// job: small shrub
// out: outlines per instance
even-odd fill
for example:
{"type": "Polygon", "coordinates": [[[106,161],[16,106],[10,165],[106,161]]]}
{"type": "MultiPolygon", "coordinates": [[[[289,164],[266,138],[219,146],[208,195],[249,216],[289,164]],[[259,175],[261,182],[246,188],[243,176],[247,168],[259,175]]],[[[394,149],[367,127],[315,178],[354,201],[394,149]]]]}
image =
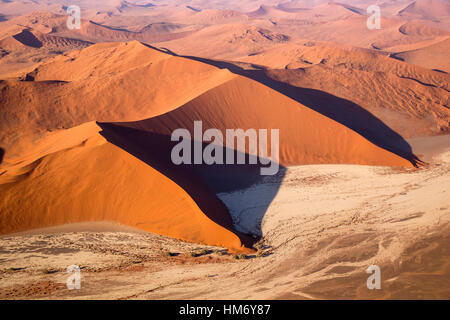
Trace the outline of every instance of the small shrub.
{"type": "Polygon", "coordinates": [[[172,252],[167,251],[163,254],[167,257],[172,257],[178,255],[176,253],[172,253],[172,252]]]}
{"type": "Polygon", "coordinates": [[[43,272],[45,274],[51,274],[56,273],[59,271],[55,269],[44,269],[43,272]]]}
{"type": "Polygon", "coordinates": [[[225,250],[220,250],[218,249],[213,252],[216,253],[218,255],[223,256],[227,254],[227,251],[225,250]]]}

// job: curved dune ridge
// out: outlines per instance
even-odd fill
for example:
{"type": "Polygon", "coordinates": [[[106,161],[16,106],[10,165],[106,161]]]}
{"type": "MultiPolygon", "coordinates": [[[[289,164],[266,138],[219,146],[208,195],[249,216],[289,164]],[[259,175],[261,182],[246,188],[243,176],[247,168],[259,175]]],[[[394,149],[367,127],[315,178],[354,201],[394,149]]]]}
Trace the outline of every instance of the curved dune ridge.
{"type": "Polygon", "coordinates": [[[402,16],[404,15],[409,16],[434,17],[450,16],[450,5],[448,1],[442,0],[416,0],[403,9],[404,10],[399,11],[399,15],[402,16]]]}
{"type": "Polygon", "coordinates": [[[43,63],[25,78],[35,81],[1,81],[0,86],[5,94],[0,97],[0,117],[2,121],[0,145],[7,149],[5,162],[11,157],[20,156],[21,150],[26,150],[31,140],[49,131],[72,127],[90,121],[130,121],[147,118],[167,112],[189,101],[207,90],[220,84],[234,76],[230,72],[188,59],[175,57],[147,47],[136,41],[128,43],[111,43],[95,45],[85,49],[58,56],[43,63]],[[17,138],[16,131],[20,127],[22,137],[17,138]],[[24,104],[24,95],[30,100],[24,104]]]}
{"type": "Polygon", "coordinates": [[[450,74],[450,60],[448,57],[448,53],[450,50],[450,36],[445,39],[437,43],[434,43],[425,47],[399,53],[394,56],[400,58],[409,63],[426,67],[432,69],[443,71],[450,74]]]}
{"type": "Polygon", "coordinates": [[[212,89],[189,102],[183,106],[166,114],[143,121],[121,124],[127,126],[161,135],[170,136],[172,131],[178,128],[186,128],[190,130],[193,137],[193,122],[200,119],[203,123],[203,131],[215,127],[225,133],[225,129],[239,128],[246,129],[280,129],[280,165],[294,165],[318,163],[350,163],[370,165],[405,166],[412,166],[409,161],[378,147],[346,127],[310,109],[266,86],[244,77],[237,77],[219,86],[212,89]]]}
{"type": "Polygon", "coordinates": [[[8,50],[26,49],[28,47],[35,48],[39,48],[44,47],[54,49],[63,50],[66,48],[83,48],[89,46],[91,43],[87,41],[80,40],[50,35],[41,32],[30,28],[24,28],[17,30],[16,34],[6,37],[0,40],[0,46],[8,50]]]}
{"type": "Polygon", "coordinates": [[[183,240],[226,247],[235,252],[249,250],[244,247],[251,244],[250,238],[235,231],[228,211],[209,186],[207,179],[196,171],[173,165],[170,160],[170,135],[174,129],[185,128],[192,130],[194,120],[203,120],[203,129],[214,128],[224,131],[229,128],[280,129],[280,165],[319,163],[345,163],[412,167],[409,161],[379,147],[343,125],[320,114],[260,83],[198,61],[173,56],[135,42],[127,43],[101,44],[54,58],[42,64],[24,81],[3,81],[0,85],[3,92],[0,113],[1,124],[0,145],[5,151],[5,158],[0,167],[0,230],[2,234],[67,223],[89,221],[112,221],[183,240]],[[17,131],[26,138],[16,139],[17,131]]]}
{"type": "MultiPolygon", "coordinates": [[[[77,39],[96,42],[107,41],[129,41],[136,40],[148,42],[162,41],[166,41],[186,36],[192,32],[189,28],[185,30],[179,25],[171,25],[171,27],[159,28],[155,26],[147,28],[142,28],[134,31],[126,29],[112,27],[98,23],[92,20],[81,19],[81,24],[80,29],[67,29],[67,16],[64,9],[61,13],[41,12],[37,11],[23,16],[19,16],[5,22],[4,25],[15,26],[20,26],[36,30],[48,36],[57,36],[61,38],[77,39]]],[[[100,17],[95,16],[96,20],[100,17]]]]}
{"type": "MultiPolygon", "coordinates": [[[[38,228],[78,222],[97,221],[112,221],[133,227],[183,240],[226,247],[234,251],[246,251],[238,236],[204,214],[185,190],[159,172],[123,150],[107,142],[97,133],[101,129],[93,122],[66,131],[63,141],[51,139],[53,149],[56,142],[64,144],[66,139],[79,140],[80,135],[90,136],[79,144],[53,153],[48,153],[25,166],[13,168],[2,175],[0,179],[0,196],[2,204],[0,211],[0,233],[4,234],[38,228]]],[[[212,214],[218,215],[214,219],[231,228],[231,220],[224,205],[206,190],[199,190],[209,200],[212,214]]]]}
{"type": "Polygon", "coordinates": [[[410,21],[400,26],[399,31],[403,34],[410,36],[422,36],[426,37],[439,36],[446,36],[450,35],[450,33],[447,31],[437,28],[429,26],[419,23],[413,21],[413,22],[410,21]]]}
{"type": "MultiPolygon", "coordinates": [[[[264,77],[268,78],[267,82],[281,82],[288,93],[298,101],[313,107],[323,114],[343,121],[352,122],[363,131],[378,131],[370,120],[381,121],[392,129],[383,132],[394,131],[405,138],[449,133],[450,112],[448,108],[449,94],[449,75],[445,73],[448,65],[445,55],[448,41],[444,40],[422,50],[408,51],[393,55],[389,55],[371,50],[318,42],[300,42],[296,44],[288,44],[264,51],[254,56],[244,57],[239,60],[252,64],[262,65],[271,70],[260,72],[259,78],[264,77]],[[435,71],[400,61],[399,58],[418,64],[426,64],[444,72],[435,71]],[[364,113],[368,111],[365,118],[357,115],[364,113]],[[434,59],[426,59],[427,55],[434,59]]],[[[376,133],[380,139],[391,139],[390,135],[376,133]]]]}

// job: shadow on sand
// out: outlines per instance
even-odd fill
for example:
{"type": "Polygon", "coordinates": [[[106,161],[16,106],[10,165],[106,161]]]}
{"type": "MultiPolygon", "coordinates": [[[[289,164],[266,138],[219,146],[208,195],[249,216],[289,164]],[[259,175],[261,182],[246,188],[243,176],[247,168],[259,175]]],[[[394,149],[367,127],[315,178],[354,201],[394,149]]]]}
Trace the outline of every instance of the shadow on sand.
{"type": "MultiPolygon", "coordinates": [[[[257,239],[248,233],[249,229],[253,230],[253,235],[262,236],[261,222],[269,206],[275,197],[286,174],[286,168],[281,166],[277,175],[272,177],[260,176],[260,165],[174,165],[171,159],[171,150],[179,142],[172,142],[168,128],[156,118],[127,123],[97,123],[102,129],[101,133],[107,140],[131,154],[168,177],[187,192],[207,216],[213,221],[238,235],[247,247],[251,247],[257,239]],[[242,208],[247,203],[251,203],[251,212],[241,212],[242,208]],[[261,188],[255,188],[253,193],[248,187],[265,183],[261,188]],[[240,228],[240,222],[244,224],[250,228],[240,228]],[[246,221],[235,221],[243,218],[246,221]],[[238,191],[246,188],[246,192],[238,191]],[[226,207],[222,201],[226,201],[226,207]],[[236,231],[235,227],[241,231],[236,231]]],[[[317,112],[336,121],[358,133],[376,145],[409,160],[415,167],[423,163],[413,154],[411,146],[397,133],[368,111],[354,103],[319,90],[300,88],[271,78],[266,70],[255,65],[251,71],[230,63],[193,57],[184,57],[222,68],[257,81],[283,94],[317,112]]],[[[148,46],[156,50],[176,56],[173,52],[148,46]]],[[[301,72],[298,70],[284,70],[288,72],[301,72]]],[[[238,151],[233,150],[236,159],[238,151]]],[[[203,149],[207,144],[203,143],[203,149]]]]}
{"type": "MultiPolygon", "coordinates": [[[[269,76],[270,70],[260,66],[251,65],[252,70],[245,69],[233,63],[189,56],[180,56],[173,52],[165,48],[157,48],[149,45],[145,45],[155,50],[168,54],[202,62],[223,69],[227,69],[234,73],[251,79],[259,82],[321,114],[336,121],[352,130],[356,132],[377,146],[382,148],[408,160],[416,167],[420,166],[424,163],[414,154],[410,145],[404,138],[367,110],[353,102],[333,95],[323,91],[293,86],[285,82],[279,81],[269,76]]],[[[294,76],[302,70],[282,70],[285,75],[294,76]]]]}
{"type": "MultiPolygon", "coordinates": [[[[170,136],[131,127],[141,122],[139,121],[135,123],[97,123],[103,130],[99,133],[110,142],[134,156],[166,176],[186,191],[204,213],[213,221],[236,234],[247,247],[251,247],[258,239],[261,234],[261,222],[268,207],[277,193],[286,169],[280,166],[276,181],[280,183],[271,183],[265,194],[263,203],[256,208],[248,218],[258,231],[252,235],[237,231],[233,225],[232,216],[236,217],[236,213],[231,212],[217,196],[217,194],[234,192],[262,182],[266,177],[260,175],[261,164],[248,165],[248,155],[246,154],[246,164],[225,165],[215,164],[211,165],[201,164],[197,165],[185,164],[177,165],[173,164],[171,157],[172,148],[179,142],[172,142],[170,136]]],[[[236,159],[238,152],[231,149],[236,159]]],[[[203,150],[209,144],[203,143],[203,150]]],[[[235,193],[235,197],[239,197],[239,193],[235,193]]],[[[245,201],[245,199],[237,199],[237,201],[245,201]]],[[[157,121],[158,117],[150,119],[157,121]]],[[[227,150],[224,146],[224,155],[227,150]]],[[[193,140],[191,144],[193,151],[193,140]]]]}
{"type": "MultiPolygon", "coordinates": [[[[246,70],[231,63],[217,61],[193,57],[185,57],[187,58],[210,64],[220,68],[224,68],[228,69],[232,72],[249,78],[259,82],[281,93],[315,111],[338,122],[356,132],[371,142],[380,147],[408,160],[416,167],[424,163],[414,154],[410,145],[404,138],[371,113],[354,102],[341,98],[320,90],[297,87],[284,82],[278,81],[268,76],[268,71],[263,69],[255,70],[246,70]]],[[[284,70],[282,71],[294,75],[299,70],[284,70]]]]}
{"type": "Polygon", "coordinates": [[[13,36],[14,39],[27,46],[34,48],[41,48],[43,45],[41,41],[37,38],[35,37],[33,33],[28,30],[23,30],[22,32],[18,34],[13,36]]]}

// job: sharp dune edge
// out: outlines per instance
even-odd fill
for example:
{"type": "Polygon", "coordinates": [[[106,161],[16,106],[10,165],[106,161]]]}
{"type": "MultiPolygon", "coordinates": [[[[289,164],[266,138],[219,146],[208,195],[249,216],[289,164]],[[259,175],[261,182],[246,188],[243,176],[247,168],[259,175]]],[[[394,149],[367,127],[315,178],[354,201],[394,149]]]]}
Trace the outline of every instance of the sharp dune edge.
{"type": "Polygon", "coordinates": [[[313,111],[279,93],[252,80],[242,77],[237,77],[217,87],[194,99],[185,105],[167,114],[144,121],[124,125],[168,136],[177,128],[189,128],[193,136],[193,121],[202,120],[204,130],[215,127],[225,133],[226,128],[241,128],[245,130],[252,128],[260,128],[265,129],[276,128],[280,129],[280,165],[291,165],[321,163],[351,163],[373,165],[411,166],[410,162],[376,146],[348,128],[313,111]]]}
{"type": "Polygon", "coordinates": [[[450,181],[450,2],[446,0],[336,0],[147,0],[110,0],[62,2],[58,0],[0,0],[0,299],[448,299],[450,295],[450,199],[447,192],[450,181]],[[225,146],[224,155],[245,153],[246,164],[174,164],[171,158],[176,141],[170,141],[174,129],[185,128],[192,134],[188,146],[212,149],[210,143],[194,138],[194,121],[202,122],[202,131],[218,129],[226,139],[226,129],[269,129],[267,152],[271,154],[271,129],[279,129],[279,155],[276,175],[262,176],[262,163],[248,164],[251,147],[225,146]],[[70,264],[80,266],[83,281],[80,290],[68,290],[66,269],[70,264]],[[381,289],[370,290],[367,285],[367,266],[381,267],[381,289]],[[67,10],[67,5],[81,6],[80,28],[71,28],[67,10]],[[381,7],[380,29],[369,28],[369,5],[381,7]]]}
{"type": "MultiPolygon", "coordinates": [[[[239,237],[234,233],[227,209],[204,185],[197,191],[210,198],[212,203],[207,212],[202,212],[186,191],[162,174],[106,140],[97,133],[103,130],[93,123],[88,123],[76,128],[49,133],[37,149],[30,153],[35,140],[45,131],[57,129],[51,121],[51,114],[62,108],[46,103],[54,100],[48,94],[60,96],[58,104],[64,107],[56,119],[67,121],[67,127],[86,121],[114,122],[142,118],[150,118],[139,122],[118,123],[119,126],[131,127],[170,138],[172,131],[181,127],[191,129],[194,120],[203,120],[204,130],[212,126],[225,132],[225,128],[279,128],[281,133],[280,142],[280,165],[335,163],[399,166],[412,166],[409,161],[376,146],[348,128],[321,115],[257,82],[199,62],[171,56],[135,42],[122,44],[100,44],[66,56],[57,57],[39,66],[33,74],[34,81],[2,84],[8,89],[3,105],[2,114],[5,120],[12,107],[16,93],[34,89],[34,86],[52,86],[52,91],[35,90],[33,101],[26,107],[40,112],[20,113],[28,117],[20,119],[20,123],[28,123],[27,133],[29,142],[18,150],[13,147],[14,139],[2,141],[2,145],[11,145],[12,152],[7,146],[1,179],[1,234],[68,223],[91,221],[112,221],[184,240],[226,247],[234,251],[245,250],[239,237]],[[139,104],[128,100],[111,103],[119,97],[112,84],[119,82],[124,95],[129,83],[133,84],[139,79],[142,93],[158,81],[159,92],[163,91],[164,81],[157,78],[169,73],[178,72],[185,80],[197,84],[198,96],[193,98],[192,90],[188,96],[177,92],[172,109],[158,107],[157,98],[151,96],[139,110],[133,108],[139,104]],[[64,98],[58,91],[67,92],[66,86],[71,86],[72,96],[92,91],[91,85],[99,86],[99,79],[105,79],[104,97],[83,95],[85,109],[81,111],[73,97],[64,98]],[[205,73],[209,76],[207,83],[200,83],[205,73]],[[73,87],[80,88],[80,93],[74,92],[73,87]],[[215,81],[211,81],[211,75],[217,75],[215,81]],[[11,160],[8,156],[9,151],[14,155],[11,160]],[[110,63],[104,64],[106,57],[110,63]],[[183,101],[189,101],[177,107],[183,101]]],[[[18,128],[16,123],[9,123],[3,130],[2,136],[7,137],[18,128]]],[[[174,92],[170,84],[167,88],[167,98],[174,92]]],[[[138,92],[128,92],[130,98],[137,96],[138,92]]]]}
{"type": "MultiPolygon", "coordinates": [[[[2,177],[1,191],[2,205],[0,222],[2,234],[70,223],[94,221],[111,221],[184,240],[226,247],[234,251],[246,251],[241,246],[241,241],[237,236],[206,217],[187,193],[172,181],[154,169],[117,147],[108,143],[100,135],[95,134],[78,145],[62,151],[45,155],[18,171],[11,177],[8,170],[2,177]],[[11,179],[5,184],[3,179],[11,179]]],[[[84,130],[94,131],[95,122],[85,126],[84,130]]],[[[224,213],[216,208],[217,214],[224,213]]]]}
{"type": "Polygon", "coordinates": [[[96,45],[81,51],[59,56],[41,65],[28,75],[33,81],[23,81],[12,80],[2,81],[0,85],[6,94],[2,96],[2,146],[8,149],[5,161],[27,148],[31,138],[53,130],[72,127],[90,121],[129,121],[143,119],[164,113],[183,104],[209,89],[222,83],[234,75],[229,72],[187,59],[174,57],[149,48],[136,41],[129,43],[109,43],[96,45]],[[15,139],[15,129],[22,123],[28,123],[22,128],[23,138],[15,139]],[[22,95],[28,95],[31,100],[26,106],[29,112],[23,113],[22,95]]]}

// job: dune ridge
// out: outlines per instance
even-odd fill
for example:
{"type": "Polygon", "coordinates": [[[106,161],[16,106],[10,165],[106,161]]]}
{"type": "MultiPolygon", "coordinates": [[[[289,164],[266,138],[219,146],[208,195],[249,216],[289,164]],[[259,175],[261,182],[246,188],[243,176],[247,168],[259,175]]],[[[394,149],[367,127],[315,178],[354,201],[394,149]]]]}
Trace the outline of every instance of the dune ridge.
{"type": "MultiPolygon", "coordinates": [[[[175,183],[159,172],[121,149],[109,143],[98,133],[102,129],[92,122],[79,128],[68,129],[64,139],[79,140],[80,131],[89,137],[79,144],[54,152],[48,152],[29,164],[12,170],[8,168],[0,177],[0,191],[2,202],[0,209],[0,233],[5,234],[18,232],[37,228],[55,226],[70,223],[96,221],[110,221],[183,240],[193,242],[221,246],[236,252],[248,252],[238,236],[205,215],[187,193],[175,183]]],[[[211,213],[221,222],[229,216],[225,206],[205,190],[204,196],[211,202],[211,213]]],[[[227,227],[231,229],[231,218],[227,227]]]]}
{"type": "Polygon", "coordinates": [[[170,163],[170,135],[173,130],[182,127],[192,130],[193,120],[203,120],[204,129],[249,128],[280,128],[280,165],[320,163],[348,163],[413,167],[409,161],[375,145],[347,127],[308,108],[261,83],[205,63],[171,55],[136,42],[98,44],[79,51],[53,58],[43,63],[23,81],[5,81],[1,82],[3,93],[1,115],[3,124],[1,145],[5,150],[5,159],[1,165],[0,188],[2,234],[74,222],[93,221],[112,221],[184,240],[226,247],[236,252],[249,250],[252,240],[234,230],[228,210],[212,191],[203,175],[195,170],[183,170],[170,163]],[[143,95],[153,85],[168,95],[159,101],[155,96],[138,109],[132,109],[142,103],[137,92],[129,92],[129,99],[111,103],[131,88],[140,88],[143,95]],[[192,87],[174,95],[174,73],[185,82],[195,83],[196,94],[192,94],[192,87]],[[36,97],[17,110],[17,102],[24,96],[36,97]],[[21,149],[15,143],[14,132],[22,128],[21,149]],[[176,96],[176,103],[167,105],[168,96],[176,96]],[[104,89],[104,98],[99,93],[99,82],[104,89]],[[88,97],[94,85],[96,94],[88,97]],[[10,121],[18,116],[19,121],[10,121]],[[21,205],[26,197],[26,205],[21,205]]]}

